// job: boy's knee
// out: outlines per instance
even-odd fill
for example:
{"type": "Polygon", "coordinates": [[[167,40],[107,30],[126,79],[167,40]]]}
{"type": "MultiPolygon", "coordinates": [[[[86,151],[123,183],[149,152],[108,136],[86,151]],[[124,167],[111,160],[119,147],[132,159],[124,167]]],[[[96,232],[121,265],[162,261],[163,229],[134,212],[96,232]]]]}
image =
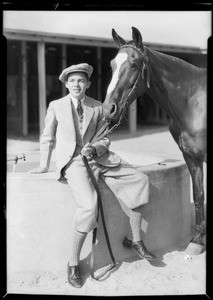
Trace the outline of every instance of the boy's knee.
{"type": "Polygon", "coordinates": [[[79,232],[83,232],[87,234],[93,230],[94,228],[98,227],[98,224],[96,218],[90,218],[92,219],[88,219],[87,222],[82,223],[76,222],[74,224],[74,230],[75,230],[79,232]]]}
{"type": "Polygon", "coordinates": [[[145,174],[141,172],[137,175],[139,176],[139,181],[140,179],[143,183],[144,181],[144,185],[148,184],[147,185],[149,184],[149,177],[145,174]]]}
{"type": "Polygon", "coordinates": [[[84,232],[88,232],[87,233],[94,229],[96,226],[97,228],[97,207],[93,205],[91,205],[86,207],[85,207],[78,210],[75,216],[74,222],[74,226],[75,230],[84,232]]]}
{"type": "Polygon", "coordinates": [[[83,210],[86,212],[91,214],[96,212],[97,208],[97,201],[91,201],[93,202],[89,202],[84,206],[83,210]]]}

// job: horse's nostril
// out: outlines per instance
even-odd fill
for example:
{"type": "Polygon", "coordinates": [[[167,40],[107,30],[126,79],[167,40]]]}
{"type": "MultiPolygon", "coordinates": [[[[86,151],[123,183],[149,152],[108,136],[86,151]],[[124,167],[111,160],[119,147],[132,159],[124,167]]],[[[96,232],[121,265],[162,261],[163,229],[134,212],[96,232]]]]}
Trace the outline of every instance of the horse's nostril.
{"type": "Polygon", "coordinates": [[[117,109],[117,108],[116,104],[112,104],[112,109],[111,107],[110,114],[111,116],[115,114],[117,109]]]}

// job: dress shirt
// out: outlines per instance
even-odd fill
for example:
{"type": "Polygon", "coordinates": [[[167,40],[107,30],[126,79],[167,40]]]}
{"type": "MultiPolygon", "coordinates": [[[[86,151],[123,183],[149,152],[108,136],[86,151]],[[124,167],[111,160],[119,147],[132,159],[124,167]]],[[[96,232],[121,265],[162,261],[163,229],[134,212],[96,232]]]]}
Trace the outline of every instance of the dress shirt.
{"type": "MultiPolygon", "coordinates": [[[[70,97],[73,103],[76,110],[77,110],[78,101],[80,100],[78,100],[74,97],[70,95],[70,97]]],[[[85,98],[84,96],[80,101],[81,101],[82,107],[83,109],[83,105],[85,98]]]]}

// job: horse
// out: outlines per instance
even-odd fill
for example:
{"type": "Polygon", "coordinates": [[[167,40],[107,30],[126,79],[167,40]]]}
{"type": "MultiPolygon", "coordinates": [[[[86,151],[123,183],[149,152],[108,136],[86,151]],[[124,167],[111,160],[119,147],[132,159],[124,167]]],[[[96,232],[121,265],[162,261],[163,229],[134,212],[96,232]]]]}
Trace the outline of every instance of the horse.
{"type": "Polygon", "coordinates": [[[207,162],[207,89],[207,69],[197,67],[179,58],[159,52],[144,46],[140,31],[136,28],[132,26],[132,40],[127,42],[112,29],[112,36],[115,43],[119,49],[115,58],[110,61],[112,72],[112,77],[107,89],[103,107],[105,117],[108,122],[121,122],[130,104],[138,97],[146,93],[161,107],[170,118],[169,131],[182,152],[184,158],[192,178],[193,198],[195,209],[195,232],[185,251],[192,254],[199,254],[203,252],[205,247],[206,226],[204,204],[203,169],[204,162],[207,162]]]}

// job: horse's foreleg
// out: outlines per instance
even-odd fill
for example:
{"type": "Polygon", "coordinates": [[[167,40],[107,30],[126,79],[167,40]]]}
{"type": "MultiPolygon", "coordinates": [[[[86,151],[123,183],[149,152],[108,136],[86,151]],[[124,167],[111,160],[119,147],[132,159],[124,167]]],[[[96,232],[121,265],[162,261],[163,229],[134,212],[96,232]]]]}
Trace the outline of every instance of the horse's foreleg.
{"type": "Polygon", "coordinates": [[[195,234],[186,250],[189,253],[194,254],[198,254],[202,252],[204,250],[205,246],[203,240],[206,233],[205,211],[204,210],[204,199],[203,176],[203,161],[191,158],[188,154],[184,153],[183,154],[183,155],[187,164],[190,174],[191,174],[193,191],[193,196],[195,208],[195,213],[196,223],[195,234]]]}

